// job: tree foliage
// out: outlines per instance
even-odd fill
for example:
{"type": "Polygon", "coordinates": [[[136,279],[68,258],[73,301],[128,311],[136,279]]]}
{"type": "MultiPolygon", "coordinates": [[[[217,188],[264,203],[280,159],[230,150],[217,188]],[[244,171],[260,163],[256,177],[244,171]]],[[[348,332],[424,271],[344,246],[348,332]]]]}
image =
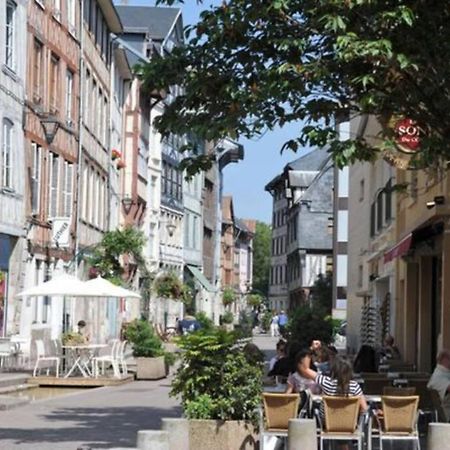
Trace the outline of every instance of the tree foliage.
{"type": "Polygon", "coordinates": [[[319,309],[323,311],[327,315],[331,314],[332,310],[333,280],[332,272],[328,272],[326,275],[320,274],[316,280],[312,288],[312,300],[314,307],[319,309]]]}
{"type": "Polygon", "coordinates": [[[265,223],[257,221],[256,226],[256,230],[253,242],[253,286],[254,290],[261,293],[267,297],[268,296],[269,282],[270,265],[272,233],[271,227],[265,223]]]}
{"type": "MultiPolygon", "coordinates": [[[[380,135],[368,140],[361,136],[352,135],[346,140],[339,140],[334,125],[335,118],[350,114],[377,116],[383,124],[391,117],[408,117],[429,131],[421,144],[420,160],[428,164],[450,155],[450,117],[447,113],[449,108],[450,88],[450,3],[439,0],[224,0],[220,6],[205,8],[198,23],[186,30],[186,45],[175,49],[164,58],[156,58],[138,69],[148,91],[170,91],[172,85],[183,86],[184,92],[165,108],[164,114],[156,119],[156,126],[163,135],[193,133],[200,138],[210,140],[226,137],[253,137],[284,123],[301,121],[298,137],[285,143],[284,147],[294,150],[305,145],[328,145],[339,167],[358,159],[373,160],[379,151],[395,147],[393,130],[386,126],[380,135]]],[[[199,169],[208,167],[212,160],[189,158],[187,165],[199,169]]],[[[177,0],[160,0],[160,3],[173,4],[177,0]]]]}

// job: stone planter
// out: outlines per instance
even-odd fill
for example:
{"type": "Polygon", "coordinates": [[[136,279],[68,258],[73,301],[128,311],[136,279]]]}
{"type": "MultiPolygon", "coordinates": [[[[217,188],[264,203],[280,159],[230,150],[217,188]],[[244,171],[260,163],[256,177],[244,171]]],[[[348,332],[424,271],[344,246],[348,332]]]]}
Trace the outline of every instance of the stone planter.
{"type": "Polygon", "coordinates": [[[141,357],[137,357],[136,360],[137,369],[136,370],[136,378],[139,380],[154,380],[161,379],[166,377],[166,367],[165,363],[164,356],[152,358],[141,357]]]}
{"type": "Polygon", "coordinates": [[[227,421],[205,420],[189,420],[189,448],[197,450],[253,450],[257,448],[257,439],[258,435],[253,425],[247,422],[241,421],[227,421]]]}

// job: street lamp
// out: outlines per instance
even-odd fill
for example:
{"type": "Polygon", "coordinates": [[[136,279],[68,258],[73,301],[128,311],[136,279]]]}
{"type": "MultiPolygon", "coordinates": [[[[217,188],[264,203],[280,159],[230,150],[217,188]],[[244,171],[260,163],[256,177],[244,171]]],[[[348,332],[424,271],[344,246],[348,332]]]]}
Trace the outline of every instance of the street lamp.
{"type": "Polygon", "coordinates": [[[50,145],[51,145],[60,126],[60,122],[55,118],[51,116],[44,116],[39,119],[43,128],[46,140],[49,146],[50,145]]]}

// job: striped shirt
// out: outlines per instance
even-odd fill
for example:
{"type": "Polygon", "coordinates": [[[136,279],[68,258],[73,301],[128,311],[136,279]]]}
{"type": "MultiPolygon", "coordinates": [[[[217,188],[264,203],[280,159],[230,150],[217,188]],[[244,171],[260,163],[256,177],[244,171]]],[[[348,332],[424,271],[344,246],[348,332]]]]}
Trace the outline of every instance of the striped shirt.
{"type": "MultiPolygon", "coordinates": [[[[322,390],[322,394],[326,396],[347,396],[351,397],[363,395],[362,389],[358,383],[354,380],[350,380],[348,388],[348,392],[344,393],[339,392],[337,380],[321,374],[318,374],[315,379],[315,382],[320,386],[322,390]]],[[[323,402],[321,402],[320,407],[320,414],[323,419],[324,416],[324,409],[323,402]]]]}

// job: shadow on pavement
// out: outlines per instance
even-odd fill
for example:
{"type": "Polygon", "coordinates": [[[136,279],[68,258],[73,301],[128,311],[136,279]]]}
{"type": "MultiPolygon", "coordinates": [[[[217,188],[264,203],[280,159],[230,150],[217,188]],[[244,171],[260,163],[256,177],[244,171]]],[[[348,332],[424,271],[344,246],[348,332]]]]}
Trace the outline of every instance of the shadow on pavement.
{"type": "Polygon", "coordinates": [[[15,445],[26,444],[33,444],[40,449],[45,449],[45,443],[81,442],[86,446],[93,448],[128,447],[136,447],[137,430],[148,429],[161,429],[161,417],[181,417],[181,411],[179,407],[170,408],[134,407],[112,408],[59,408],[54,410],[49,414],[43,416],[48,423],[56,420],[55,427],[27,429],[0,429],[0,448],[7,448],[2,446],[2,441],[9,440],[15,445]],[[64,421],[70,422],[67,427],[60,423],[64,421]]]}

